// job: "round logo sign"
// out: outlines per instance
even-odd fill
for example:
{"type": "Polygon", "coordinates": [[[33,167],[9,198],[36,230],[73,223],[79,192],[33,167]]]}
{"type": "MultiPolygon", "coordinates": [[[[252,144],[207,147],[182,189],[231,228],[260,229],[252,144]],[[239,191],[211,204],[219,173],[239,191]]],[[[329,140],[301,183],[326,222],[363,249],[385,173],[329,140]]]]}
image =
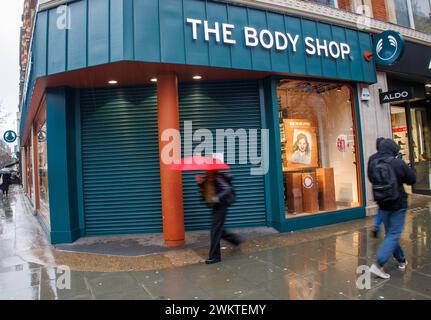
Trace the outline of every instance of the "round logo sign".
{"type": "Polygon", "coordinates": [[[10,143],[16,142],[15,141],[17,137],[17,136],[15,132],[11,130],[9,130],[5,132],[3,137],[5,142],[10,143]]]}
{"type": "Polygon", "coordinates": [[[46,132],[42,130],[38,133],[38,141],[40,142],[44,142],[46,139],[46,132]]]}
{"type": "Polygon", "coordinates": [[[404,51],[405,42],[403,36],[399,33],[392,30],[388,30],[383,32],[379,35],[375,37],[375,48],[376,63],[383,65],[390,65],[394,63],[400,59],[404,51]]]}
{"type": "Polygon", "coordinates": [[[303,178],[303,183],[304,187],[308,189],[312,188],[314,184],[314,180],[312,176],[310,175],[308,175],[303,178]]]}

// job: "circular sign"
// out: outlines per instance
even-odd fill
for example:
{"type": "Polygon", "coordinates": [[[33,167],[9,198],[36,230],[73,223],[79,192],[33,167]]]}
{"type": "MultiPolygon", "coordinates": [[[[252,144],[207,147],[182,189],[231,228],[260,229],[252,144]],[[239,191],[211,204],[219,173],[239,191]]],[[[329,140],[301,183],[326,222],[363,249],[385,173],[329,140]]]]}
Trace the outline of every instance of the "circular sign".
{"type": "Polygon", "coordinates": [[[5,132],[3,137],[5,142],[10,143],[12,143],[16,141],[17,136],[15,132],[11,130],[9,130],[5,132]]]}
{"type": "Polygon", "coordinates": [[[383,32],[375,38],[375,49],[376,63],[383,65],[391,65],[400,59],[404,51],[405,43],[403,36],[399,33],[392,30],[388,30],[383,32]]]}
{"type": "Polygon", "coordinates": [[[42,130],[38,133],[38,140],[39,142],[43,142],[46,141],[46,131],[42,130]]]}
{"type": "Polygon", "coordinates": [[[310,175],[306,175],[303,179],[303,185],[305,188],[310,189],[314,186],[314,180],[312,176],[310,175]]]}

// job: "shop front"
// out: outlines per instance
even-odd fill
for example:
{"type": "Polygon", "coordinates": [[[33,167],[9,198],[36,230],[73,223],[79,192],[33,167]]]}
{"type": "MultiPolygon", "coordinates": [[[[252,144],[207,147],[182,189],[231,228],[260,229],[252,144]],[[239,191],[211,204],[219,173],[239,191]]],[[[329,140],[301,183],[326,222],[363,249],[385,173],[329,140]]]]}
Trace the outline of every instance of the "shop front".
{"type": "Polygon", "coordinates": [[[431,48],[417,44],[407,43],[404,56],[401,60],[392,66],[383,68],[383,70],[387,72],[388,92],[381,92],[380,99],[382,104],[386,103],[390,104],[392,132],[392,138],[398,143],[403,160],[415,169],[417,177],[417,182],[409,191],[420,194],[431,195],[431,67],[431,48]]]}
{"type": "Polygon", "coordinates": [[[221,155],[231,168],[237,199],[230,209],[226,225],[230,228],[269,226],[285,232],[365,217],[364,174],[357,92],[357,83],[371,84],[376,82],[375,63],[368,59],[373,47],[370,34],[298,17],[210,1],[184,0],[180,6],[175,0],[89,1],[80,0],[66,4],[72,17],[69,28],[58,29],[56,7],[38,13],[33,41],[33,65],[29,91],[22,111],[21,134],[27,170],[26,191],[54,243],[71,242],[83,236],[163,232],[166,244],[172,246],[184,244],[184,230],[208,230],[211,222],[210,209],[200,199],[194,173],[168,171],[163,155],[167,147],[175,147],[171,158],[194,154],[221,155]]]}

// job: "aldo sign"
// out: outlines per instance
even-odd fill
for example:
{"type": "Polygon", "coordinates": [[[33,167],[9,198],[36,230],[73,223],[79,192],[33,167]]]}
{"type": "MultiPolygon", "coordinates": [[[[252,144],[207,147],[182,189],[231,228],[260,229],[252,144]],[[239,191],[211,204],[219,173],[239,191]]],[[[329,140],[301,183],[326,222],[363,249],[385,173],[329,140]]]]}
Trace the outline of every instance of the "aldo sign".
{"type": "Polygon", "coordinates": [[[381,104],[398,101],[407,100],[413,98],[413,93],[411,88],[407,88],[405,89],[401,89],[388,92],[381,92],[380,95],[380,102],[381,104]]]}
{"type": "Polygon", "coordinates": [[[390,30],[388,30],[383,32],[379,35],[375,37],[375,45],[374,49],[375,51],[376,63],[382,65],[391,65],[398,61],[402,56],[404,51],[405,43],[404,39],[400,33],[390,30]]]}

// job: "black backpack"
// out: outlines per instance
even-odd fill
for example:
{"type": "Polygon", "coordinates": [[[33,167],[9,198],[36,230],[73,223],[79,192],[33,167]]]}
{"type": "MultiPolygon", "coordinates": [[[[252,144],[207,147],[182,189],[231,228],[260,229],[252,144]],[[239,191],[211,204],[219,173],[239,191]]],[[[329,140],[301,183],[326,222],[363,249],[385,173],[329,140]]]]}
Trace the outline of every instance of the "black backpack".
{"type": "Polygon", "coordinates": [[[392,157],[387,157],[374,160],[372,170],[373,192],[374,200],[378,202],[386,202],[393,201],[397,200],[400,196],[400,190],[398,180],[394,169],[390,163],[396,158],[392,157]]]}
{"type": "Polygon", "coordinates": [[[229,184],[231,188],[231,192],[229,194],[226,198],[224,202],[229,205],[230,205],[235,202],[236,198],[235,190],[233,185],[232,182],[232,177],[225,175],[227,174],[221,173],[221,175],[225,181],[225,182],[229,184]]]}

